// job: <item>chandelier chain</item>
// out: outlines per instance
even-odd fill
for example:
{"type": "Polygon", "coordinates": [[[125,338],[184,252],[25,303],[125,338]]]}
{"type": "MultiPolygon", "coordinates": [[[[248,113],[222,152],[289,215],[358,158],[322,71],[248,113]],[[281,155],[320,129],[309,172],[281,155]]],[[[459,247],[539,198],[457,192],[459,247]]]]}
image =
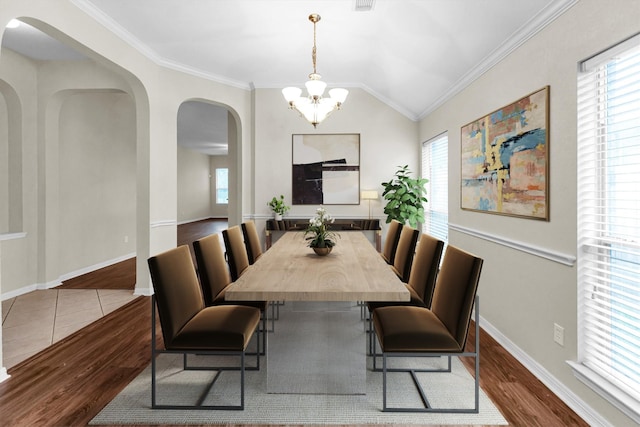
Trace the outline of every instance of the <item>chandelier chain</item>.
{"type": "Polygon", "coordinates": [[[312,58],[313,70],[313,74],[317,74],[316,65],[316,57],[317,53],[316,44],[316,27],[317,21],[314,20],[313,23],[314,28],[313,41],[312,58]]]}

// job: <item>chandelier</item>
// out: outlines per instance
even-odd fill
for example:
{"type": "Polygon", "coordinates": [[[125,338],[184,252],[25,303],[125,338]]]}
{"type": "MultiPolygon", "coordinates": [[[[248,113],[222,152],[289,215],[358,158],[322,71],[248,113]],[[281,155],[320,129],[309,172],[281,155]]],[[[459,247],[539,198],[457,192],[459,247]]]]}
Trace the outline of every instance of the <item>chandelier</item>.
{"type": "Polygon", "coordinates": [[[314,25],[313,45],[312,54],[313,71],[309,76],[309,80],[305,84],[308,94],[306,97],[301,96],[302,90],[296,87],[287,87],[282,90],[283,96],[288,103],[290,109],[298,111],[301,115],[315,127],[334,111],[340,109],[348,94],[348,90],[340,88],[334,88],[329,91],[329,97],[322,97],[327,84],[321,80],[321,76],[317,73],[316,66],[316,25],[321,19],[320,15],[316,14],[311,14],[308,18],[314,25]]]}

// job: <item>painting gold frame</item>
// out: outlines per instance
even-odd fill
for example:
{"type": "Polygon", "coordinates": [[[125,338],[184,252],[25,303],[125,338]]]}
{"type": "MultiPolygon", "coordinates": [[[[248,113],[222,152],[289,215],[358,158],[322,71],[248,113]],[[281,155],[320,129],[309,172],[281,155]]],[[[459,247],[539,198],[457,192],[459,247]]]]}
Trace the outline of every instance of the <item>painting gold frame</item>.
{"type": "Polygon", "coordinates": [[[472,122],[461,128],[461,208],[465,210],[549,221],[549,85],[472,122]]]}

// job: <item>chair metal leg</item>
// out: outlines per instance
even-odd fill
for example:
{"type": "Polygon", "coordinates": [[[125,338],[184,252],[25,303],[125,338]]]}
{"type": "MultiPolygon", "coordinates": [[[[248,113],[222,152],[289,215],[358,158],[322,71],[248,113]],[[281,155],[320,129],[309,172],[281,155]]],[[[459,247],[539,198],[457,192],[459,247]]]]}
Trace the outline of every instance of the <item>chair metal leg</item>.
{"type": "MultiPolygon", "coordinates": [[[[265,312],[261,314],[261,326],[258,330],[258,334],[262,334],[262,347],[260,344],[260,340],[258,337],[257,351],[256,349],[257,354],[261,356],[266,356],[266,345],[267,335],[268,329],[267,331],[267,326],[266,309],[265,312]]],[[[252,352],[245,354],[249,355],[255,355],[256,353],[252,352]]]]}
{"type": "Polygon", "coordinates": [[[151,377],[152,399],[152,408],[156,406],[156,310],[155,295],[152,295],[151,304],[151,329],[152,339],[151,357],[152,379],[151,377]]]}
{"type": "MultiPolygon", "coordinates": [[[[251,368],[247,369],[245,365],[245,351],[236,351],[232,352],[222,351],[183,351],[159,350],[156,348],[157,344],[156,333],[156,316],[155,297],[152,296],[151,336],[151,405],[152,409],[191,409],[200,410],[204,409],[211,410],[244,410],[245,390],[245,370],[260,370],[260,352],[256,351],[256,366],[251,368]],[[157,403],[157,378],[156,380],[157,363],[156,359],[158,355],[164,353],[181,354],[183,359],[183,366],[185,370],[215,370],[217,372],[213,379],[207,386],[195,405],[166,405],[157,403]],[[225,371],[240,371],[240,405],[204,405],[202,404],[220,376],[225,371]],[[204,355],[240,356],[240,367],[189,367],[187,361],[187,354],[204,355]]],[[[258,350],[260,347],[260,331],[256,331],[258,350]]]]}
{"type": "MultiPolygon", "coordinates": [[[[475,304],[475,347],[473,352],[451,353],[395,353],[382,351],[383,365],[382,369],[383,377],[383,412],[419,412],[442,413],[479,413],[480,351],[479,353],[480,345],[479,338],[480,334],[479,319],[479,297],[476,295],[475,304]],[[466,357],[474,357],[475,378],[474,379],[474,408],[433,408],[429,402],[427,396],[416,375],[417,372],[451,372],[452,365],[451,356],[466,357]],[[388,372],[409,372],[416,388],[420,395],[424,406],[420,408],[406,407],[395,407],[391,408],[387,407],[387,381],[386,377],[388,372]],[[421,370],[417,369],[389,369],[387,366],[387,359],[391,357],[433,357],[435,356],[447,356],[447,361],[448,367],[445,369],[421,370]]],[[[376,362],[376,348],[374,340],[373,349],[373,370],[377,371],[376,362]]]]}

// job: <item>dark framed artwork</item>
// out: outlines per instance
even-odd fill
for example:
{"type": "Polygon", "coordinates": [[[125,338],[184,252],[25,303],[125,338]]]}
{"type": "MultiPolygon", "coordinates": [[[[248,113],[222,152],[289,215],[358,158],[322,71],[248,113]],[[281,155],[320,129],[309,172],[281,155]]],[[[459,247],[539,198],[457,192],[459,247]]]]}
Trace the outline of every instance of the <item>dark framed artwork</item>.
{"type": "Polygon", "coordinates": [[[549,221],[549,85],[466,125],[461,128],[461,209],[549,221]]]}
{"type": "Polygon", "coordinates": [[[356,205],[360,203],[360,134],[292,134],[292,205],[356,205]]]}

